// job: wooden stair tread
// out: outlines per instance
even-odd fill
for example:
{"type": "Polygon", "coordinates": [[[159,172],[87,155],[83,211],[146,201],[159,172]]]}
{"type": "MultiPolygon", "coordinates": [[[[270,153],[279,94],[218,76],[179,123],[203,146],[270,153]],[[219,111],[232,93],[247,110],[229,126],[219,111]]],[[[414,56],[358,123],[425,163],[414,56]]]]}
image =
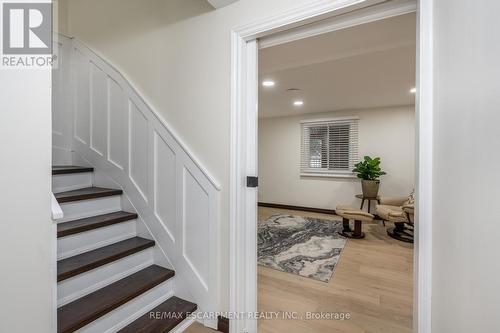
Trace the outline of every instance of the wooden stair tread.
{"type": "Polygon", "coordinates": [[[156,265],[152,265],[138,272],[124,278],[70,303],[59,308],[58,311],[58,333],[66,333],[73,332],[79,329],[122,305],[136,297],[162,283],[175,275],[174,271],[156,265]]]}
{"type": "Polygon", "coordinates": [[[93,172],[94,168],[90,167],[76,166],[69,165],[67,166],[53,166],[52,169],[52,175],[72,174],[76,173],[80,173],[93,172]]]}
{"type": "Polygon", "coordinates": [[[57,237],[63,237],[83,232],[92,230],[126,221],[137,219],[138,215],[135,213],[131,213],[123,211],[114,212],[70,221],[57,224],[57,237]]]}
{"type": "Polygon", "coordinates": [[[55,197],[59,203],[64,203],[92,199],[105,197],[117,195],[120,195],[124,192],[120,189],[114,189],[95,187],[86,187],[88,188],[83,188],[75,190],[58,193],[54,194],[55,197]]]}
{"type": "Polygon", "coordinates": [[[179,324],[191,313],[197,310],[197,305],[174,296],[148,312],[118,332],[119,333],[163,333],[168,332],[179,324]],[[156,313],[158,317],[155,316],[156,313]]]}
{"type": "Polygon", "coordinates": [[[104,265],[109,263],[154,246],[155,241],[138,237],[134,237],[129,239],[103,247],[68,258],[57,261],[57,278],[58,282],[104,265]]]}

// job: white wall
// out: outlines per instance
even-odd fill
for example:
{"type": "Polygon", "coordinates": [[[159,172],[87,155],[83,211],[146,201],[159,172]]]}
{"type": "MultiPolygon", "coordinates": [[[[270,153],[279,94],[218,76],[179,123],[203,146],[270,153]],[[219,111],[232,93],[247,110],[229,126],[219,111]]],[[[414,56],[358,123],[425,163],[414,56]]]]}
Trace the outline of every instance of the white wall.
{"type": "Polygon", "coordinates": [[[64,34],[68,34],[68,0],[52,0],[53,8],[53,30],[60,33],[64,34]]]}
{"type": "MultiPolygon", "coordinates": [[[[494,332],[499,330],[498,304],[500,263],[497,258],[499,233],[498,220],[490,212],[498,203],[500,184],[495,172],[500,161],[498,155],[498,108],[500,41],[498,13],[500,9],[500,2],[493,0],[468,1],[435,0],[436,15],[437,60],[435,139],[436,158],[435,163],[433,317],[434,332],[494,332]]],[[[230,28],[251,22],[313,0],[243,0],[213,12],[202,0],[143,1],[125,0],[69,0],[69,31],[98,51],[129,76],[146,98],[178,132],[222,185],[223,239],[228,239],[228,200],[229,162],[230,75],[230,28]]],[[[221,244],[226,257],[221,259],[227,264],[227,242],[221,244]]],[[[220,307],[227,310],[227,301],[220,307]]],[[[227,279],[222,284],[228,286],[227,279]]]]}
{"type": "Polygon", "coordinates": [[[435,1],[435,75],[434,146],[433,248],[432,325],[434,333],[500,332],[500,262],[499,258],[500,220],[497,214],[500,197],[500,178],[498,174],[500,162],[500,64],[500,21],[498,17],[500,2],[496,0],[463,1],[449,0],[435,1]]]}
{"type": "MultiPolygon", "coordinates": [[[[215,10],[204,0],[152,0],[148,1],[126,0],[69,0],[69,33],[87,44],[128,76],[148,103],[161,114],[183,139],[203,164],[222,186],[221,197],[222,253],[222,286],[229,286],[228,253],[229,236],[228,231],[229,196],[230,89],[231,43],[230,32],[232,28],[258,20],[315,0],[241,0],[232,5],[215,10]]],[[[226,289],[222,299],[221,310],[228,310],[229,296],[226,289]]]]}
{"type": "Polygon", "coordinates": [[[382,167],[388,174],[381,178],[380,195],[393,196],[405,196],[414,188],[415,170],[415,117],[414,106],[404,106],[361,110],[341,111],[285,117],[267,118],[259,118],[259,202],[278,203],[316,208],[335,209],[336,205],[343,204],[359,206],[360,200],[354,198],[355,194],[361,193],[361,185],[358,179],[346,179],[319,177],[300,177],[300,168],[301,120],[335,117],[355,116],[359,117],[359,158],[366,155],[382,157],[382,167]]]}
{"type": "Polygon", "coordinates": [[[50,70],[18,69],[0,70],[0,150],[1,154],[0,173],[0,204],[2,231],[0,233],[0,265],[1,269],[0,286],[0,331],[16,333],[33,332],[48,333],[53,331],[51,327],[54,317],[52,288],[55,284],[55,272],[50,270],[54,263],[52,255],[51,240],[55,240],[55,231],[52,227],[50,203],[51,181],[51,99],[50,95],[51,77],[50,70]]]}

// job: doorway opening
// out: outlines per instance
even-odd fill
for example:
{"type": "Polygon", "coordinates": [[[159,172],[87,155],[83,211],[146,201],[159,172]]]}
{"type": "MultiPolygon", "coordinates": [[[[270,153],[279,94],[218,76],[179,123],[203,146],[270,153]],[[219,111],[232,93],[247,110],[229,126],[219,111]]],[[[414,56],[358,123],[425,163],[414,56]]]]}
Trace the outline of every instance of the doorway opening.
{"type": "Polygon", "coordinates": [[[260,313],[275,313],[276,318],[258,320],[258,330],[267,332],[290,331],[294,325],[310,333],[333,331],[345,332],[372,331],[411,333],[413,328],[413,249],[415,166],[415,100],[416,12],[411,12],[283,43],[272,36],[259,42],[258,173],[259,177],[257,227],[258,278],[257,309],[260,313]]]}
{"type": "MultiPolygon", "coordinates": [[[[258,155],[259,93],[260,85],[272,87],[271,78],[259,78],[259,47],[277,46],[347,28],[413,13],[416,27],[416,49],[414,53],[416,66],[415,88],[415,125],[414,182],[417,199],[415,203],[415,240],[413,309],[414,313],[413,332],[427,332],[430,326],[430,249],[432,241],[430,232],[432,184],[431,180],[432,150],[429,143],[432,133],[432,40],[431,32],[432,10],[426,1],[420,1],[417,12],[417,1],[335,1],[298,8],[270,19],[233,30],[232,128],[230,218],[232,222],[230,226],[230,311],[238,313],[255,313],[257,309],[257,224],[259,212],[257,208],[258,190],[247,181],[247,177],[261,175],[257,165],[258,155]]],[[[320,138],[310,136],[315,142],[310,141],[309,146],[300,141],[297,150],[311,153],[311,146],[317,146],[336,135],[341,138],[343,133],[352,133],[356,119],[350,115],[333,117],[334,124],[320,124],[327,127],[326,134],[316,126],[318,121],[332,121],[332,117],[322,118],[314,117],[313,121],[304,120],[300,126],[300,135],[317,131],[320,138]],[[337,121],[350,121],[348,129],[337,121]]],[[[305,159],[300,155],[299,167],[302,173],[304,160],[313,168],[329,168],[333,165],[351,167],[350,154],[340,153],[326,149],[328,153],[341,156],[336,162],[318,155],[305,159]]],[[[257,332],[257,321],[250,316],[231,320],[230,332],[257,332]]],[[[308,101],[293,97],[292,107],[304,107],[308,101]]],[[[337,204],[354,204],[347,201],[335,203],[331,210],[338,209],[337,204]]],[[[288,93],[294,94],[299,88],[290,86],[288,93]]],[[[400,186],[398,194],[403,195],[406,189],[400,186]]],[[[360,233],[354,222],[351,231],[360,233]]],[[[382,223],[376,222],[376,228],[385,228],[382,223]]],[[[343,217],[355,221],[349,213],[343,217]]],[[[413,87],[408,88],[407,93],[413,94],[413,87]]],[[[350,147],[350,142],[344,142],[345,147],[350,147]]],[[[275,156],[276,163],[280,162],[279,156],[275,156]]],[[[376,151],[369,154],[377,155],[376,151]]]]}

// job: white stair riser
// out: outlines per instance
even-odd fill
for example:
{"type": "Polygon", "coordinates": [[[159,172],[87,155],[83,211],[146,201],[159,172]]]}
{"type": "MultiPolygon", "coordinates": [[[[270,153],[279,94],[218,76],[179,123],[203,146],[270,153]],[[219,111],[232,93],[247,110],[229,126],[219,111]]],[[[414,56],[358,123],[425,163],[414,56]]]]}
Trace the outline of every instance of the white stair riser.
{"type": "Polygon", "coordinates": [[[84,173],[69,174],[57,175],[52,175],[52,192],[56,193],[78,189],[92,186],[93,182],[93,173],[89,172],[84,173]]]}
{"type": "Polygon", "coordinates": [[[125,304],[104,316],[78,330],[79,333],[113,333],[124,327],[174,295],[173,281],[173,277],[165,282],[131,300],[125,304]]]}
{"type": "Polygon", "coordinates": [[[136,224],[135,220],[128,221],[119,223],[109,226],[64,237],[58,238],[57,243],[57,248],[58,260],[73,256],[121,241],[135,236],[137,235],[136,228],[136,224]]]}
{"type": "Polygon", "coordinates": [[[64,219],[58,220],[58,224],[59,223],[71,220],[113,212],[121,210],[121,199],[119,195],[95,199],[78,201],[60,204],[64,214],[64,219]]]}
{"type": "Polygon", "coordinates": [[[106,286],[153,264],[154,260],[153,253],[153,249],[150,248],[87,272],[78,275],[69,279],[59,282],[57,290],[58,307],[62,306],[88,294],[106,286]]]}

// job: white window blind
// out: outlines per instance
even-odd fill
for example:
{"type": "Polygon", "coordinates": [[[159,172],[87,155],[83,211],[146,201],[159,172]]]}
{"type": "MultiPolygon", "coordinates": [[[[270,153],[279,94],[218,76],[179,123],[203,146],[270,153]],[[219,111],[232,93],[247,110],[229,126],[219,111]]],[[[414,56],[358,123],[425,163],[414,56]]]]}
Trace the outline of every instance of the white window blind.
{"type": "Polygon", "coordinates": [[[328,174],[351,175],[354,164],[358,162],[358,119],[352,118],[347,119],[336,119],[309,121],[305,121],[301,123],[302,132],[301,155],[301,174],[328,174]]]}

